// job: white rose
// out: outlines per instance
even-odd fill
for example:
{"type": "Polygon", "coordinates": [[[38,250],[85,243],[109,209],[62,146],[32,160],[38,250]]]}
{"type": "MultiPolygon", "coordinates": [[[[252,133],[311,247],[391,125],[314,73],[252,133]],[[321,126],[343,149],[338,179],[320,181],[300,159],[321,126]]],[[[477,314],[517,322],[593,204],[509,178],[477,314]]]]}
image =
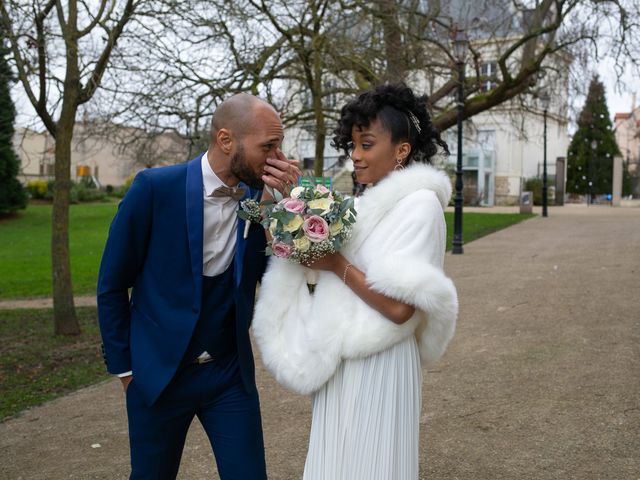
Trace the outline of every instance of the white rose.
{"type": "Polygon", "coordinates": [[[335,236],[341,232],[343,228],[343,224],[341,220],[339,220],[330,225],[330,235],[335,236]]]}
{"type": "Polygon", "coordinates": [[[308,207],[311,209],[315,209],[322,210],[322,214],[328,213],[333,203],[332,199],[326,198],[319,198],[321,199],[312,200],[308,202],[308,207]]]}
{"type": "Polygon", "coordinates": [[[290,195],[291,198],[299,198],[300,196],[304,191],[304,187],[300,186],[297,186],[291,190],[290,195]]]}
{"type": "Polygon", "coordinates": [[[295,215],[288,223],[284,225],[283,230],[289,232],[294,232],[300,228],[303,224],[304,222],[301,216],[299,215],[295,215]]]}
{"type": "Polygon", "coordinates": [[[302,238],[296,239],[293,240],[294,245],[297,250],[301,252],[306,252],[310,247],[311,243],[307,237],[303,236],[302,238]]]}

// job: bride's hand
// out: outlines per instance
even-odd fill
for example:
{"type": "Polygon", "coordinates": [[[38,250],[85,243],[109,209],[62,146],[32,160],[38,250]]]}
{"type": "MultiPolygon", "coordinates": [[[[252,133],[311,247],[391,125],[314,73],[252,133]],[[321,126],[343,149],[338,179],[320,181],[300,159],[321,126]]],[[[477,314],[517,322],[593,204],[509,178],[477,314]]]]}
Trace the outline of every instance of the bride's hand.
{"type": "Polygon", "coordinates": [[[307,267],[313,269],[318,270],[331,271],[336,272],[344,258],[340,253],[332,253],[334,254],[329,254],[313,262],[306,264],[307,267]]]}

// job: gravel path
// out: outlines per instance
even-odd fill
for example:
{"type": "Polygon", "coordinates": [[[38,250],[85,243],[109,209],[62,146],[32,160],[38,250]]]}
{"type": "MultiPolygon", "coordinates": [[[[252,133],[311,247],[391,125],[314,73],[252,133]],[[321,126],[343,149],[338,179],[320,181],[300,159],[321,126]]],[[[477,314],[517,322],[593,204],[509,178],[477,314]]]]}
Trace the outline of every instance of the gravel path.
{"type": "MultiPolygon", "coordinates": [[[[466,245],[464,256],[447,256],[446,268],[459,289],[461,309],[458,331],[447,353],[437,367],[425,372],[421,457],[421,480],[502,480],[590,479],[639,480],[640,474],[640,310],[638,283],[640,276],[640,209],[584,208],[551,208],[549,218],[535,218],[466,245]]],[[[125,479],[128,473],[128,445],[123,397],[117,380],[111,380],[37,407],[0,425],[0,479],[125,479]]],[[[309,425],[310,401],[281,389],[259,364],[257,373],[262,402],[268,465],[271,480],[287,480],[301,478],[309,425]]],[[[189,433],[179,479],[217,478],[210,448],[197,422],[189,433]]]]}

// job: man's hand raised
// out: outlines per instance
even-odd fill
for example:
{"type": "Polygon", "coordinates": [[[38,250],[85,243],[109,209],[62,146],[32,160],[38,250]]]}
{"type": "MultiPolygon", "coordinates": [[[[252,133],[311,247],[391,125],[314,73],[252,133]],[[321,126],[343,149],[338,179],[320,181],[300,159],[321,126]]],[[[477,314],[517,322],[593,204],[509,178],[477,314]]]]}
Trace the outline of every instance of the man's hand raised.
{"type": "Polygon", "coordinates": [[[288,195],[292,187],[297,185],[298,179],[302,174],[298,166],[300,161],[289,159],[278,149],[276,153],[276,158],[267,158],[267,164],[264,169],[265,174],[261,177],[266,186],[279,191],[284,196],[288,195]]]}

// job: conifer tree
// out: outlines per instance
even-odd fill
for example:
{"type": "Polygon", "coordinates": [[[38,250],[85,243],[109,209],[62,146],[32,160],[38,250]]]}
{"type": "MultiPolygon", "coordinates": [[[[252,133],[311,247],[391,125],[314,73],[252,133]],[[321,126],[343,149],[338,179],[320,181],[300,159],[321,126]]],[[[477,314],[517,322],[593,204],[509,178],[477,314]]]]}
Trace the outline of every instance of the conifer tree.
{"type": "Polygon", "coordinates": [[[585,103],[578,120],[578,129],[574,135],[570,144],[567,157],[568,161],[567,170],[567,191],[572,193],[597,195],[612,193],[613,169],[613,158],[620,153],[616,142],[606,101],[605,87],[596,75],[590,83],[588,94],[585,103]]]}
{"type": "Polygon", "coordinates": [[[12,142],[14,131],[15,109],[10,93],[10,86],[13,79],[12,73],[6,59],[7,52],[4,36],[0,29],[0,214],[11,213],[19,209],[25,208],[27,201],[26,191],[17,178],[19,171],[19,160],[14,151],[12,142]]]}

